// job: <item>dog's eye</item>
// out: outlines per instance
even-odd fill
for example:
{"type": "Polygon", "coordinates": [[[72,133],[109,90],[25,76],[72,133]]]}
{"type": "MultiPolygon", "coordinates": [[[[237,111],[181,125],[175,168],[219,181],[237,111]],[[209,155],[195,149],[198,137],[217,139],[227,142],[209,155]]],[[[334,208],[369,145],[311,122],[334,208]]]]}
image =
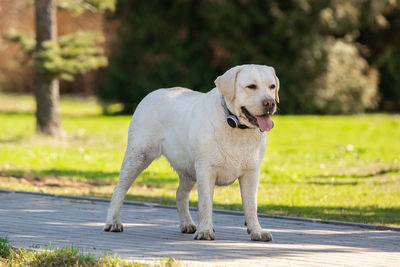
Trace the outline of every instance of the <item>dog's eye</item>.
{"type": "Polygon", "coordinates": [[[246,88],[253,89],[257,89],[257,86],[255,84],[251,84],[245,87],[248,87],[246,88]]]}
{"type": "Polygon", "coordinates": [[[269,87],[271,90],[275,89],[276,85],[275,87],[275,84],[271,84],[273,85],[269,85],[271,86],[269,87]]]}

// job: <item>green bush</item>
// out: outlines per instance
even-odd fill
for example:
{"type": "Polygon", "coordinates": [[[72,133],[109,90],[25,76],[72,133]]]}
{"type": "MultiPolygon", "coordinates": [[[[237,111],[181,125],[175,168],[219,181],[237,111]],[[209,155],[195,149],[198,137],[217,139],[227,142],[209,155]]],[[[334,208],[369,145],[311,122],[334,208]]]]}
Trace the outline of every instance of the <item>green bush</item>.
{"type": "Polygon", "coordinates": [[[106,81],[99,83],[97,94],[104,103],[123,103],[125,111],[131,113],[139,101],[152,90],[179,85],[201,91],[207,91],[214,87],[214,79],[233,66],[247,63],[264,64],[274,66],[281,81],[281,98],[280,113],[351,113],[374,109],[378,107],[377,84],[381,86],[381,94],[387,92],[396,96],[400,104],[399,79],[395,71],[399,64],[400,51],[394,38],[389,45],[390,49],[372,57],[382,32],[390,29],[381,25],[390,12],[387,10],[398,10],[399,1],[385,0],[330,1],[326,0],[250,1],[226,1],[220,0],[206,1],[198,0],[154,1],[119,0],[113,19],[119,20],[118,41],[111,46],[110,64],[105,74],[106,81]],[[368,35],[375,39],[373,43],[368,39],[368,35]],[[389,85],[387,81],[395,81],[394,85],[389,85]],[[379,75],[386,80],[379,81],[379,75]],[[340,61],[340,66],[333,62],[340,61]],[[377,75],[376,68],[381,74],[377,75]]]}
{"type": "Polygon", "coordinates": [[[313,99],[313,103],[320,113],[336,114],[357,113],[363,112],[368,109],[372,110],[378,106],[378,75],[377,70],[369,67],[367,61],[360,56],[357,49],[353,44],[340,40],[330,40],[323,43],[327,53],[327,61],[326,72],[317,79],[314,86],[316,89],[313,99]]]}
{"type": "Polygon", "coordinates": [[[126,111],[131,112],[136,104],[149,92],[159,88],[179,85],[201,91],[207,91],[213,88],[215,78],[233,66],[247,63],[264,64],[274,66],[282,82],[282,97],[285,103],[281,113],[296,112],[312,112],[314,107],[302,105],[312,91],[296,94],[301,89],[306,89],[323,68],[317,67],[323,63],[321,56],[312,54],[310,49],[317,35],[317,24],[311,22],[317,20],[321,9],[326,1],[314,1],[312,7],[299,1],[155,1],[122,0],[118,2],[115,18],[120,20],[119,37],[118,43],[113,45],[107,73],[107,82],[99,87],[98,94],[101,100],[107,103],[116,102],[124,104],[126,111]]]}
{"type": "Polygon", "coordinates": [[[334,0],[321,13],[321,20],[325,33],[338,38],[343,38],[357,46],[361,57],[367,60],[369,64],[378,70],[380,78],[379,85],[380,100],[379,105],[380,110],[391,111],[400,111],[400,76],[398,75],[400,68],[400,36],[400,0],[334,0]]]}

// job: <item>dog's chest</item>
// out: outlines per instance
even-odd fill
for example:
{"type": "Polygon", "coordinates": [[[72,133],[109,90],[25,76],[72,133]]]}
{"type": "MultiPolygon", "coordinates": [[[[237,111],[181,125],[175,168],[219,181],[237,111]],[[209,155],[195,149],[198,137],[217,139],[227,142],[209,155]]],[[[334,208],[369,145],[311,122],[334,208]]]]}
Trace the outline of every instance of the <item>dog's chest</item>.
{"type": "Polygon", "coordinates": [[[228,185],[234,182],[239,177],[245,174],[246,172],[259,169],[259,166],[263,157],[265,149],[265,139],[259,140],[251,140],[246,143],[224,142],[217,143],[216,151],[216,156],[213,164],[217,171],[216,184],[219,185],[228,185]]]}
{"type": "Polygon", "coordinates": [[[229,169],[235,168],[242,169],[247,169],[252,168],[250,169],[256,168],[258,164],[262,153],[261,148],[253,146],[249,147],[238,147],[234,146],[229,149],[222,147],[217,151],[218,155],[218,161],[221,168],[225,166],[230,168],[229,169]]]}
{"type": "Polygon", "coordinates": [[[217,169],[216,167],[216,177],[215,184],[218,186],[224,186],[232,184],[236,179],[242,175],[243,175],[244,170],[237,168],[218,167],[217,169]]]}

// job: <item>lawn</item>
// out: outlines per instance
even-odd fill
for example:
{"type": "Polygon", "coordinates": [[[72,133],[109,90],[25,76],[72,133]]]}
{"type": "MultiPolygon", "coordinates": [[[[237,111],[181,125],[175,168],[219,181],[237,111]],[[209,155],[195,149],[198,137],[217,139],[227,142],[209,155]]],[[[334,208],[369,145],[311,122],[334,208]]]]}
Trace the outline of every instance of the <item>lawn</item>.
{"type": "MultiPolygon", "coordinates": [[[[259,212],[264,213],[380,224],[400,226],[400,115],[369,114],[348,116],[274,116],[275,127],[268,135],[268,144],[266,154],[263,160],[258,198],[259,212]]],[[[101,114],[101,108],[94,99],[66,97],[61,100],[62,126],[67,135],[61,140],[34,136],[34,103],[31,96],[0,95],[0,188],[49,192],[64,194],[78,194],[110,197],[117,179],[124,152],[128,127],[131,116],[105,116],[101,114]]],[[[177,175],[170,167],[165,158],[160,158],[154,162],[140,175],[127,195],[127,199],[173,204],[178,181],[177,175]]],[[[238,182],[228,187],[220,187],[215,190],[214,206],[218,208],[241,210],[241,203],[238,182]]],[[[197,203],[197,192],[193,189],[190,200],[194,207],[197,203]]]]}

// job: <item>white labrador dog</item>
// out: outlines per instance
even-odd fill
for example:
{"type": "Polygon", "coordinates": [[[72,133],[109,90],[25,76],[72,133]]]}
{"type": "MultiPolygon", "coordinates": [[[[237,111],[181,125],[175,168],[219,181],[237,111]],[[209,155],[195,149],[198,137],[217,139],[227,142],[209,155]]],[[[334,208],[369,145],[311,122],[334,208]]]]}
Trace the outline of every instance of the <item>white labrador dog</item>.
{"type": "Polygon", "coordinates": [[[149,94],[141,101],[132,117],[128,134],[128,143],[119,178],[110,205],[104,231],[123,232],[123,227],[120,221],[120,213],[125,195],[137,176],[157,157],[164,155],[179,175],[179,185],[176,195],[176,201],[181,233],[194,233],[194,238],[200,240],[215,240],[212,218],[213,194],[215,185],[224,186],[231,184],[239,178],[242,201],[247,228],[252,240],[272,241],[272,235],[260,227],[257,215],[257,189],[259,181],[260,166],[266,147],[267,136],[263,132],[272,130],[273,124],[270,116],[275,113],[278,100],[279,81],[272,67],[260,65],[243,65],[232,68],[216,79],[215,83],[217,87],[207,93],[202,93],[179,87],[157,90],[149,94]],[[194,223],[189,212],[189,193],[197,181],[198,193],[198,226],[194,223]]]}

